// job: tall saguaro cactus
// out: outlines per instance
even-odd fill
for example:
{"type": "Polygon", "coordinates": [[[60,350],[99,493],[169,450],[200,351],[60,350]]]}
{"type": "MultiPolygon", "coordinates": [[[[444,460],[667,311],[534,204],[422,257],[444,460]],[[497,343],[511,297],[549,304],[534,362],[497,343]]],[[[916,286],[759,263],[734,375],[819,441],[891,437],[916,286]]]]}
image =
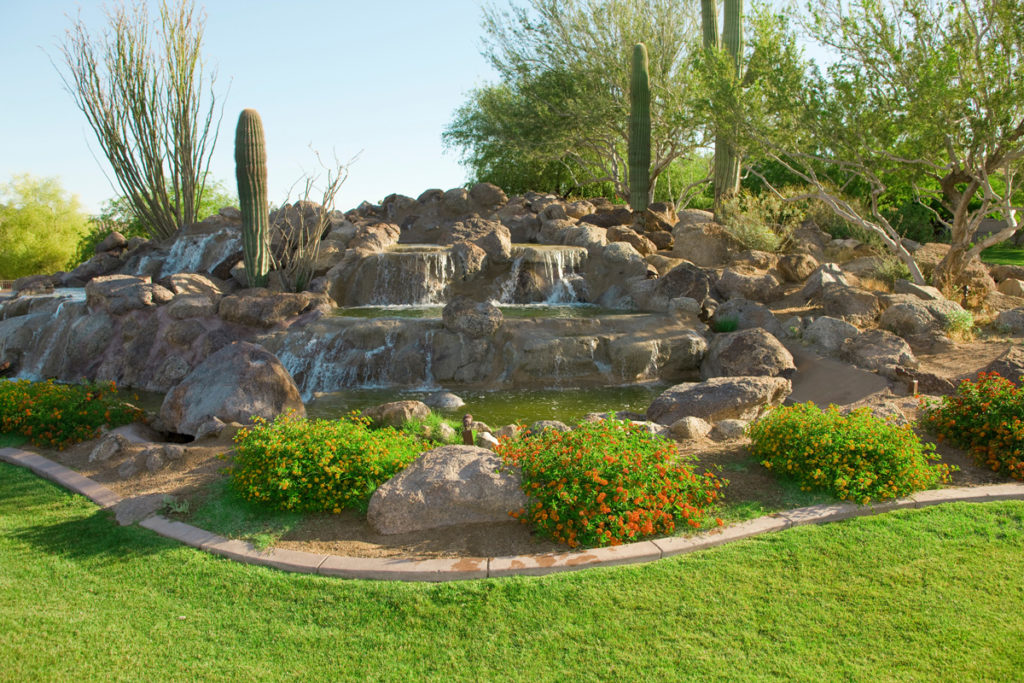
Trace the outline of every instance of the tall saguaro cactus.
{"type": "Polygon", "coordinates": [[[651,134],[649,64],[646,46],[642,43],[637,43],[634,48],[632,59],[632,72],[630,94],[630,111],[628,148],[630,204],[634,211],[643,211],[647,208],[650,192],[651,134]]]}
{"type": "Polygon", "coordinates": [[[267,178],[265,140],[262,122],[258,112],[252,109],[246,109],[241,112],[236,129],[235,148],[236,174],[240,207],[242,217],[243,255],[247,281],[250,287],[261,287],[266,285],[270,266],[269,213],[267,194],[267,178]]]}
{"type": "MultiPolygon", "coordinates": [[[[723,0],[724,8],[724,18],[721,40],[718,35],[717,0],[701,0],[702,16],[703,47],[708,51],[724,48],[731,59],[732,77],[737,85],[740,81],[742,53],[743,23],[743,0],[723,0]]],[[[740,181],[740,156],[735,144],[735,131],[716,127],[715,135],[714,182],[714,207],[716,214],[724,201],[738,192],[740,181]]]]}

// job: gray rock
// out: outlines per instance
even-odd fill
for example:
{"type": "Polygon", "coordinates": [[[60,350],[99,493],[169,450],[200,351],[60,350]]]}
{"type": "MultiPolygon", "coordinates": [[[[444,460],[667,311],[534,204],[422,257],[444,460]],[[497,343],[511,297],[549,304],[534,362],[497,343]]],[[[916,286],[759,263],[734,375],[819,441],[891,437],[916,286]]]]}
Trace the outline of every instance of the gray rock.
{"type": "Polygon", "coordinates": [[[724,441],[740,439],[745,437],[746,429],[750,422],[746,420],[728,419],[717,422],[710,434],[711,438],[717,441],[724,441]]]}
{"type": "Polygon", "coordinates": [[[846,340],[859,334],[859,330],[854,325],[839,319],[826,316],[818,318],[805,328],[803,334],[803,339],[817,350],[825,355],[837,353],[846,340]]]}
{"type": "Polygon", "coordinates": [[[197,436],[203,423],[213,416],[223,422],[249,423],[255,415],[269,420],[286,411],[293,411],[300,416],[305,416],[305,409],[294,381],[275,356],[261,347],[245,342],[234,342],[209,356],[167,394],[160,409],[159,421],[165,431],[197,436]]]}
{"type": "Polygon", "coordinates": [[[835,283],[826,285],[822,291],[822,302],[825,315],[836,318],[840,318],[855,325],[863,326],[873,323],[879,316],[881,309],[877,296],[868,290],[835,283]]]}
{"type": "Polygon", "coordinates": [[[1024,307],[1000,312],[996,319],[996,324],[1001,327],[1016,335],[1024,334],[1024,307]]]}
{"type": "Polygon", "coordinates": [[[999,283],[997,288],[999,292],[1011,296],[1020,297],[1024,297],[1024,281],[1014,278],[1006,278],[999,283]]]}
{"type": "Polygon", "coordinates": [[[497,307],[488,302],[477,302],[465,297],[460,296],[452,299],[444,308],[442,312],[442,317],[445,327],[452,332],[465,334],[471,338],[482,338],[491,337],[501,327],[503,320],[503,315],[497,307]]]}
{"type": "Polygon", "coordinates": [[[430,408],[422,402],[411,400],[404,400],[384,404],[364,409],[362,413],[365,417],[369,418],[375,426],[388,426],[399,428],[411,419],[424,419],[430,415],[430,408]]]}
{"type": "Polygon", "coordinates": [[[455,410],[465,405],[465,401],[455,394],[450,392],[440,391],[429,395],[422,401],[428,406],[440,410],[455,410]]]}
{"type": "Polygon", "coordinates": [[[445,446],[423,453],[403,471],[379,487],[370,500],[366,520],[377,533],[388,535],[466,524],[503,522],[510,520],[509,513],[523,508],[528,501],[520,488],[521,478],[515,469],[503,465],[500,458],[487,449],[471,446],[445,446]]]}
{"type": "Polygon", "coordinates": [[[500,222],[487,220],[477,217],[471,217],[442,228],[437,244],[446,245],[451,245],[461,242],[468,242],[476,245],[485,251],[492,263],[502,263],[510,261],[512,257],[511,244],[511,232],[500,222]]]}
{"type": "Polygon", "coordinates": [[[672,438],[679,440],[692,440],[704,438],[711,432],[712,426],[704,419],[692,416],[686,416],[669,425],[669,433],[672,438]]]}
{"type": "Polygon", "coordinates": [[[994,372],[1007,379],[1019,385],[1024,377],[1024,350],[1017,346],[1013,346],[1005,352],[987,366],[984,371],[989,373],[994,372]]]}
{"type": "Polygon", "coordinates": [[[89,462],[105,462],[111,459],[120,457],[128,452],[133,444],[128,438],[121,434],[107,433],[92,450],[88,458],[89,462]]]}
{"type": "Polygon", "coordinates": [[[791,254],[787,254],[779,258],[778,264],[778,268],[785,281],[792,282],[802,282],[808,279],[815,271],[819,266],[819,262],[812,255],[805,253],[795,253],[791,254]]]}
{"type": "Polygon", "coordinates": [[[897,367],[916,368],[918,363],[906,341],[892,333],[881,329],[873,329],[861,333],[845,341],[840,349],[840,358],[866,370],[875,371],[885,376],[893,376],[897,367]]]}
{"type": "Polygon", "coordinates": [[[784,333],[783,328],[774,314],[767,306],[744,298],[735,298],[720,304],[715,310],[711,318],[712,327],[716,329],[723,325],[735,320],[736,329],[761,328],[780,339],[784,333]]]}
{"type": "Polygon", "coordinates": [[[760,302],[769,302],[777,300],[781,295],[780,282],[771,274],[744,267],[726,268],[716,284],[717,291],[726,299],[740,298],[760,302]]]}
{"type": "Polygon", "coordinates": [[[531,424],[529,428],[530,433],[540,433],[549,429],[559,432],[566,432],[571,431],[571,427],[563,422],[555,420],[539,420],[531,424]]]}
{"type": "Polygon", "coordinates": [[[476,440],[476,444],[478,447],[485,448],[490,451],[494,451],[498,445],[499,442],[497,438],[488,432],[478,432],[476,440]]]}
{"type": "Polygon", "coordinates": [[[109,275],[93,278],[85,286],[87,304],[91,310],[104,309],[112,315],[122,315],[129,312],[169,302],[174,297],[173,293],[161,286],[150,282],[150,278],[145,278],[126,275],[109,275]]]}
{"type": "Polygon", "coordinates": [[[829,284],[834,284],[849,285],[849,281],[843,273],[841,268],[838,264],[832,263],[825,263],[818,268],[808,277],[804,287],[801,291],[801,296],[808,301],[821,295],[825,286],[829,284]]]}
{"type": "Polygon", "coordinates": [[[728,377],[711,379],[698,383],[685,383],[671,387],[653,401],[646,413],[648,419],[664,425],[670,425],[687,416],[699,417],[709,422],[715,422],[725,419],[755,419],[768,409],[779,405],[792,392],[792,385],[788,379],[777,377],[728,377]]]}
{"type": "Polygon", "coordinates": [[[777,338],[761,328],[751,328],[728,333],[717,334],[712,339],[701,367],[701,377],[705,379],[724,376],[739,377],[761,376],[780,377],[790,377],[796,370],[793,357],[777,338]]]}
{"type": "Polygon", "coordinates": [[[909,294],[923,300],[941,300],[945,298],[938,289],[932,286],[915,284],[911,281],[903,279],[897,279],[894,284],[894,292],[897,294],[909,294]]]}

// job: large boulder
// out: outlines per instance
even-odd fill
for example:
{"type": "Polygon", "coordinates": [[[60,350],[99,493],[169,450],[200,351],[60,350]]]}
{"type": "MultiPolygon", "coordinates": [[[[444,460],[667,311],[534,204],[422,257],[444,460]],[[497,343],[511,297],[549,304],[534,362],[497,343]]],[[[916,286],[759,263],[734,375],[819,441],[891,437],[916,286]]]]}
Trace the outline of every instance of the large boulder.
{"type": "Polygon", "coordinates": [[[484,250],[492,262],[501,263],[510,261],[512,257],[511,242],[511,235],[509,229],[499,222],[484,219],[477,217],[471,217],[442,228],[438,243],[442,245],[449,245],[461,242],[468,242],[474,244],[484,250]]]}
{"type": "MultiPolygon", "coordinates": [[[[964,269],[961,276],[968,285],[972,294],[982,296],[995,290],[995,283],[987,268],[979,259],[975,258],[964,269]]],[[[935,269],[948,253],[951,245],[939,243],[927,243],[912,253],[925,278],[930,278],[935,269]]]]}
{"type": "Polygon", "coordinates": [[[840,348],[840,358],[866,370],[873,371],[888,377],[896,376],[896,368],[900,367],[913,369],[917,367],[918,362],[906,341],[892,333],[882,329],[873,329],[861,333],[845,341],[840,348]]]}
{"type": "Polygon", "coordinates": [[[465,334],[472,338],[482,338],[491,336],[501,327],[503,320],[503,314],[497,307],[488,302],[476,302],[466,297],[459,296],[451,300],[444,308],[442,312],[442,319],[446,328],[452,332],[465,334]]]}
{"type": "Polygon", "coordinates": [[[716,329],[735,324],[735,329],[761,328],[779,338],[783,336],[783,327],[774,314],[768,307],[762,304],[742,298],[735,298],[727,301],[716,308],[711,318],[712,326],[716,329]]]}
{"type": "Polygon", "coordinates": [[[284,412],[293,411],[299,416],[305,416],[305,409],[295,382],[276,356],[259,346],[245,342],[235,342],[210,355],[166,395],[159,413],[159,425],[165,431],[199,437],[211,422],[230,423],[249,423],[254,416],[269,420],[284,412]]]}
{"type": "Polygon", "coordinates": [[[503,465],[501,458],[485,448],[455,445],[437,448],[423,453],[404,470],[378,488],[369,502],[367,521],[378,534],[390,535],[458,525],[510,521],[509,513],[525,507],[527,500],[520,487],[521,479],[516,471],[503,465]]]}
{"type": "Polygon", "coordinates": [[[1024,377],[1024,350],[1015,345],[1011,347],[1005,352],[985,367],[984,371],[990,373],[994,372],[1007,379],[1019,385],[1024,377]]]}
{"type": "Polygon", "coordinates": [[[1017,308],[1000,312],[996,319],[996,324],[1012,334],[1017,335],[1024,334],[1024,308],[1017,308]]]}
{"type": "Polygon", "coordinates": [[[663,425],[671,425],[688,416],[698,417],[709,422],[731,419],[753,420],[772,407],[778,406],[793,391],[790,380],[779,377],[724,377],[709,379],[699,383],[685,383],[671,387],[654,400],[645,413],[648,419],[663,425]]]}
{"type": "Polygon", "coordinates": [[[809,253],[797,253],[787,254],[779,258],[778,264],[778,268],[784,279],[789,282],[802,282],[808,279],[819,266],[819,262],[809,253]]]}
{"type": "Polygon", "coordinates": [[[726,268],[716,284],[717,291],[726,299],[740,298],[765,303],[774,301],[782,296],[779,281],[771,274],[744,266],[739,266],[735,268],[726,268]]]}
{"type": "Polygon", "coordinates": [[[305,312],[319,308],[330,309],[325,296],[308,292],[294,293],[273,292],[266,288],[243,289],[236,294],[226,296],[219,302],[218,313],[223,320],[247,326],[269,328],[305,312]]]}
{"type": "Polygon", "coordinates": [[[113,315],[121,315],[128,312],[166,303],[174,297],[173,293],[164,287],[152,283],[148,277],[138,277],[127,275],[110,275],[95,278],[88,282],[85,288],[87,304],[91,310],[105,310],[113,315]]]}
{"type": "Polygon", "coordinates": [[[655,293],[669,300],[681,297],[687,297],[693,299],[699,303],[704,301],[710,294],[715,281],[713,271],[706,271],[690,263],[684,262],[669,270],[664,276],[659,278],[655,287],[655,293]]]}
{"type": "Polygon", "coordinates": [[[682,258],[702,267],[719,267],[730,262],[733,254],[744,250],[746,248],[721,226],[714,223],[697,223],[684,221],[680,214],[680,223],[672,230],[675,240],[672,253],[674,257],[682,258]]]}
{"type": "Polygon", "coordinates": [[[849,285],[850,283],[844,274],[840,266],[834,263],[825,263],[820,266],[808,276],[804,287],[801,291],[801,296],[805,299],[809,300],[820,296],[827,285],[834,284],[849,285]]]}
{"type": "Polygon", "coordinates": [[[751,328],[733,332],[715,335],[712,339],[701,367],[701,378],[706,379],[713,377],[747,377],[751,376],[790,377],[796,370],[793,357],[775,336],[760,328],[751,328]]]}
{"type": "Polygon", "coordinates": [[[822,315],[805,328],[802,336],[804,341],[808,343],[819,352],[825,355],[833,354],[838,352],[846,340],[858,335],[859,331],[857,327],[843,320],[822,315]]]}
{"type": "Polygon", "coordinates": [[[368,253],[384,251],[398,242],[401,232],[400,226],[389,223],[379,222],[358,227],[347,248],[368,253]]]}
{"type": "Polygon", "coordinates": [[[883,313],[879,321],[879,326],[905,338],[930,333],[941,332],[947,327],[947,320],[950,315],[958,313],[966,313],[958,303],[944,299],[926,300],[910,295],[898,295],[890,298],[893,303],[883,313]]]}
{"type": "Polygon", "coordinates": [[[877,296],[869,290],[843,285],[836,282],[825,286],[822,292],[822,302],[825,315],[830,317],[839,318],[858,326],[864,326],[873,323],[878,317],[881,311],[881,307],[877,296]]]}
{"type": "Polygon", "coordinates": [[[659,248],[652,241],[645,236],[640,234],[630,227],[622,226],[613,226],[607,229],[607,239],[612,242],[626,242],[632,245],[641,255],[645,256],[656,252],[659,248]]]}

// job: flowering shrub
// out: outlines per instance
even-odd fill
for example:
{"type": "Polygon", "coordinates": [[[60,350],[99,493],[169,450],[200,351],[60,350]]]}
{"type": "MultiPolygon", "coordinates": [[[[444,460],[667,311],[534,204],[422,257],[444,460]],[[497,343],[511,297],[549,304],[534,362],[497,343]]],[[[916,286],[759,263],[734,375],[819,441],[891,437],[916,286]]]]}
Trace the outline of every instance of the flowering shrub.
{"type": "Polygon", "coordinates": [[[522,486],[529,499],[528,507],[512,514],[523,522],[530,523],[542,534],[572,547],[616,545],[647,536],[671,534],[680,521],[699,528],[706,508],[717,500],[723,482],[711,473],[699,475],[678,458],[674,443],[629,423],[610,420],[585,423],[570,432],[545,431],[516,440],[502,439],[496,450],[507,464],[518,466],[522,472],[522,486]]]}
{"type": "Polygon", "coordinates": [[[139,409],[121,400],[114,383],[77,385],[57,384],[52,381],[37,382],[19,380],[15,381],[0,381],[0,433],[10,433],[22,435],[38,446],[62,449],[75,443],[95,438],[103,425],[118,426],[144,419],[144,413],[139,409]]]}
{"type": "Polygon", "coordinates": [[[254,427],[241,429],[235,436],[236,456],[230,472],[232,485],[244,499],[269,505],[277,509],[316,512],[324,511],[338,513],[345,507],[365,511],[371,496],[378,487],[412,462],[426,447],[419,439],[389,428],[370,430],[368,420],[353,415],[341,420],[308,420],[287,415],[278,417],[271,423],[256,418],[254,427]]]}
{"type": "Polygon", "coordinates": [[[782,476],[795,479],[803,490],[823,489],[842,499],[864,504],[898,497],[949,482],[954,466],[928,463],[939,458],[928,454],[934,451],[934,444],[922,444],[909,426],[899,426],[875,416],[866,407],[842,416],[834,405],[824,411],[809,402],[775,409],[747,429],[752,442],[750,449],[754,456],[762,459],[762,464],[782,476]]]}
{"type": "Polygon", "coordinates": [[[995,373],[981,372],[976,381],[962,380],[953,396],[945,396],[940,402],[923,401],[921,424],[940,439],[947,439],[953,443],[968,450],[977,462],[997,472],[1002,471],[1015,479],[1024,479],[1024,392],[1011,381],[995,373]]]}

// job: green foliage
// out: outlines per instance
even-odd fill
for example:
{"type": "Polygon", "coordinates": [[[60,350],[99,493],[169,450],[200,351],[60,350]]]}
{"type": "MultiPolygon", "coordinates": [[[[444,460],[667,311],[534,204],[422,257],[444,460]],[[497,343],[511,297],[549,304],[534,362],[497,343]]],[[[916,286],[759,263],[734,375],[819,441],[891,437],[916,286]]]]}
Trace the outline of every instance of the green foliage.
{"type": "Polygon", "coordinates": [[[646,46],[642,43],[638,43],[633,50],[630,90],[629,130],[628,147],[630,199],[629,204],[634,211],[643,211],[647,208],[650,192],[651,133],[649,61],[646,46]]]}
{"type": "Polygon", "coordinates": [[[896,280],[905,279],[910,279],[910,274],[909,269],[903,261],[890,254],[883,257],[878,266],[874,269],[872,273],[875,277],[891,286],[895,284],[896,280]]]}
{"type": "Polygon", "coordinates": [[[607,420],[580,424],[576,429],[566,432],[547,430],[515,440],[502,439],[496,451],[507,464],[519,467],[522,472],[522,488],[529,498],[528,507],[513,514],[545,536],[573,547],[614,545],[654,535],[672,534],[679,522],[700,528],[705,509],[716,501],[723,482],[711,473],[696,475],[689,464],[679,459],[673,442],[629,423],[607,420]]]}
{"type": "Polygon", "coordinates": [[[38,446],[62,449],[73,444],[97,437],[104,426],[114,427],[142,420],[146,416],[140,409],[123,401],[119,396],[114,383],[77,385],[55,384],[52,380],[38,383],[27,380],[12,381],[0,381],[0,433],[10,433],[22,435],[38,446]]]}
{"type": "Polygon", "coordinates": [[[338,513],[345,507],[365,511],[375,489],[404,468],[428,447],[418,439],[390,428],[370,430],[367,420],[354,416],[337,421],[300,419],[292,416],[280,416],[271,423],[258,419],[253,427],[240,430],[235,438],[236,454],[231,472],[232,486],[244,499],[282,510],[338,513]]]}
{"type": "Polygon", "coordinates": [[[231,485],[231,481],[222,479],[211,485],[206,494],[191,510],[186,509],[181,514],[183,521],[203,529],[229,538],[250,541],[258,550],[275,545],[281,538],[300,524],[304,517],[303,513],[270,509],[264,505],[243,499],[231,485]]]}
{"type": "MultiPolygon", "coordinates": [[[[134,237],[149,238],[153,230],[144,221],[136,215],[130,201],[124,196],[105,201],[98,216],[90,217],[88,231],[79,241],[76,249],[75,264],[81,263],[94,256],[96,246],[112,231],[117,231],[129,239],[134,237]]],[[[204,189],[196,220],[202,220],[216,214],[224,207],[237,206],[238,202],[237,198],[225,185],[223,181],[207,178],[204,182],[204,189]]],[[[168,187],[168,193],[174,202],[175,194],[172,188],[168,187]]]]}
{"type": "Polygon", "coordinates": [[[447,418],[436,412],[432,411],[427,417],[422,419],[413,418],[405,422],[401,427],[401,431],[414,436],[434,442],[445,444],[462,444],[461,433],[462,427],[461,422],[447,418]],[[445,435],[448,427],[452,430],[446,439],[445,435]]]}
{"type": "Polygon", "coordinates": [[[981,253],[981,258],[985,263],[994,264],[1019,265],[1024,267],[1024,247],[1016,246],[1010,243],[1001,243],[1001,244],[988,248],[981,253]]]}
{"type": "Polygon", "coordinates": [[[769,193],[755,195],[745,190],[723,202],[719,214],[719,220],[729,233],[749,249],[771,252],[781,252],[788,246],[792,233],[800,224],[805,216],[798,205],[786,202],[769,193]]]}
{"type": "Polygon", "coordinates": [[[473,91],[443,135],[446,145],[460,150],[475,179],[492,181],[513,193],[521,189],[523,164],[531,177],[546,185],[523,188],[553,190],[556,185],[571,190],[560,194],[605,194],[574,189],[607,182],[622,201],[628,199],[628,126],[631,67],[629,56],[637,43],[644,42],[649,54],[650,104],[652,149],[649,183],[654,188],[660,175],[675,159],[684,158],[700,147],[700,122],[694,114],[693,71],[690,64],[695,23],[691,4],[678,0],[531,0],[526,8],[510,3],[504,12],[491,5],[484,8],[484,53],[499,74],[500,82],[473,91]]]}
{"type": "Polygon", "coordinates": [[[713,319],[711,324],[714,332],[719,333],[724,333],[733,332],[737,330],[739,326],[738,318],[732,317],[726,317],[722,318],[717,318],[713,319]]]}
{"type": "Polygon", "coordinates": [[[243,254],[247,282],[250,287],[265,287],[271,263],[269,228],[269,206],[267,196],[267,177],[266,156],[263,127],[260,116],[255,110],[245,109],[240,114],[236,130],[235,147],[236,172],[240,207],[242,218],[243,254]]]}
{"type": "Polygon", "coordinates": [[[941,401],[922,400],[921,425],[939,437],[967,450],[979,464],[997,472],[1001,471],[1014,478],[1024,480],[1024,393],[1016,384],[994,372],[978,374],[976,381],[961,380],[954,395],[942,397],[941,401]]]}
{"type": "Polygon", "coordinates": [[[855,410],[843,417],[834,405],[823,411],[809,401],[808,403],[776,408],[748,428],[753,456],[762,459],[762,464],[782,477],[792,478],[805,490],[825,490],[839,498],[863,504],[896,498],[949,482],[955,468],[945,464],[928,464],[939,457],[931,455],[935,445],[921,443],[910,426],[899,426],[875,416],[866,408],[855,410]]]}
{"type": "Polygon", "coordinates": [[[974,329],[974,319],[972,313],[966,310],[956,310],[946,313],[943,317],[943,323],[944,329],[950,336],[963,339],[968,339],[973,335],[974,329]]]}
{"type": "Polygon", "coordinates": [[[28,275],[55,272],[74,264],[75,246],[88,229],[88,218],[82,210],[77,197],[66,193],[56,178],[35,178],[27,174],[14,175],[10,182],[0,186],[0,279],[14,279],[28,275]]]}

